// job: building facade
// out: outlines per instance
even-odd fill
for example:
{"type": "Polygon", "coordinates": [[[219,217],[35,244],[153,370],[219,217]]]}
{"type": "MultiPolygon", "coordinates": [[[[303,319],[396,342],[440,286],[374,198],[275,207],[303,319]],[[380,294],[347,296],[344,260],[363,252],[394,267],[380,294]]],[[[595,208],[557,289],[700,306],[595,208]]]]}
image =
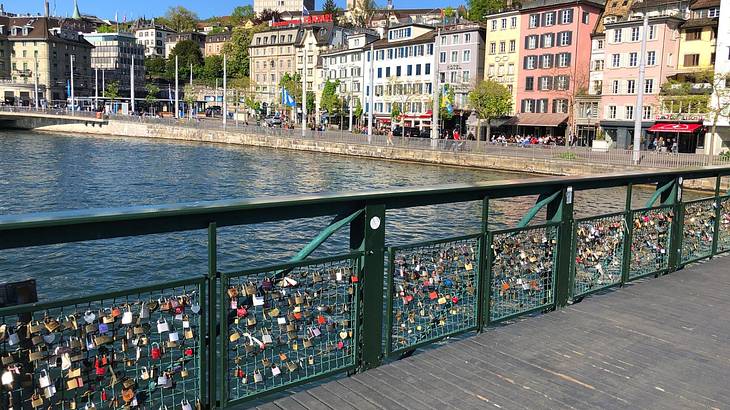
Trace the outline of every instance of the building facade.
{"type": "Polygon", "coordinates": [[[296,73],[295,46],[302,34],[302,30],[296,26],[273,29],[254,34],[249,49],[249,58],[250,76],[252,91],[255,101],[261,103],[264,108],[281,104],[281,97],[279,85],[282,77],[287,73],[292,74],[296,73]]]}
{"type": "Polygon", "coordinates": [[[522,66],[519,76],[517,95],[519,113],[514,122],[520,134],[541,136],[546,135],[572,135],[574,123],[571,118],[576,96],[581,93],[587,93],[590,73],[591,43],[591,36],[603,7],[603,4],[589,1],[539,1],[523,4],[521,11],[521,28],[522,38],[519,44],[522,66]]]}
{"type": "Polygon", "coordinates": [[[311,11],[315,10],[315,0],[254,0],[253,5],[254,11],[257,15],[265,10],[269,10],[281,12],[291,11],[292,12],[301,12],[303,5],[307,10],[311,11]]]}
{"type": "Polygon", "coordinates": [[[137,42],[134,34],[123,32],[116,33],[92,33],[84,35],[85,39],[95,46],[91,53],[91,66],[95,76],[98,74],[99,95],[102,96],[106,84],[114,81],[118,84],[121,97],[130,97],[132,61],[134,58],[134,67],[135,89],[136,96],[140,96],[144,90],[145,82],[145,76],[144,59],[145,47],[137,42]]]}
{"type": "Polygon", "coordinates": [[[190,32],[188,33],[181,33],[168,35],[164,46],[165,54],[164,53],[165,58],[169,58],[172,50],[179,42],[186,41],[193,41],[200,47],[201,55],[205,55],[206,47],[206,35],[202,33],[194,32],[190,32]]]}
{"type": "Polygon", "coordinates": [[[714,70],[716,42],[718,31],[720,8],[721,0],[697,0],[690,4],[687,19],[681,26],[681,38],[679,51],[678,72],[692,72],[700,70],[714,70]]]}
{"type": "Polygon", "coordinates": [[[506,86],[513,95],[512,108],[511,114],[517,112],[517,103],[516,94],[519,74],[521,66],[519,44],[521,40],[520,32],[521,26],[521,19],[519,10],[512,10],[487,16],[486,23],[486,35],[488,39],[485,50],[484,78],[498,82],[506,86]]]}
{"type": "Polygon", "coordinates": [[[468,93],[484,78],[485,48],[486,33],[484,28],[477,24],[457,24],[444,26],[439,32],[435,40],[438,44],[438,66],[439,84],[446,85],[445,89],[448,95],[453,94],[452,105],[456,115],[462,116],[468,107],[468,93]]]}
{"type": "Polygon", "coordinates": [[[714,114],[710,117],[705,117],[705,127],[707,127],[710,140],[708,141],[707,146],[712,146],[711,151],[708,147],[707,153],[716,153],[720,151],[724,151],[730,148],[730,2],[722,1],[720,7],[720,13],[718,23],[715,66],[715,80],[717,85],[711,98],[711,104],[712,110],[717,110],[719,114],[714,135],[712,131],[714,125],[714,114]]]}
{"type": "Polygon", "coordinates": [[[150,21],[142,20],[137,20],[132,27],[134,34],[137,39],[137,42],[145,47],[145,57],[165,57],[165,45],[169,36],[175,34],[174,30],[160,24],[156,24],[154,19],[150,21]]]}
{"type": "MultiPolygon", "coordinates": [[[[414,24],[393,27],[388,30],[384,38],[374,42],[374,72],[372,89],[374,93],[373,99],[374,103],[373,112],[376,126],[387,126],[394,122],[413,127],[430,127],[432,119],[432,101],[435,81],[437,80],[436,60],[434,51],[436,32],[432,26],[414,24]]],[[[371,86],[366,80],[366,87],[371,86]]]]}
{"type": "Polygon", "coordinates": [[[207,57],[215,55],[221,55],[224,47],[226,43],[230,42],[232,35],[229,31],[228,33],[224,33],[206,36],[205,43],[205,50],[204,57],[207,57]]]}
{"type": "Polygon", "coordinates": [[[667,78],[675,74],[679,56],[680,34],[680,26],[684,22],[682,9],[687,6],[676,1],[671,8],[665,2],[655,7],[645,2],[635,4],[627,15],[603,21],[606,28],[605,60],[602,89],[601,127],[604,133],[614,141],[619,148],[627,148],[633,143],[634,121],[638,116],[642,121],[642,139],[646,146],[648,139],[647,131],[654,124],[655,116],[660,113],[659,98],[661,88],[667,78]],[[638,84],[638,77],[643,29],[643,13],[648,13],[649,19],[645,60],[646,64],[644,84],[638,84]],[[638,87],[642,87],[644,94],[642,107],[636,107],[638,87]]]}

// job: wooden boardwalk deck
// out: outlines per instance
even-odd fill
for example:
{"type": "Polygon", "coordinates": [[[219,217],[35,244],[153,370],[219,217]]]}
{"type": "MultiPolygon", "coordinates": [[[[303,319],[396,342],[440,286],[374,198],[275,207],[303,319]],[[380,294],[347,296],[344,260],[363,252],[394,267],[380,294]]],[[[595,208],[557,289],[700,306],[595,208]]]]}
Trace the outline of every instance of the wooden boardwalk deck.
{"type": "Polygon", "coordinates": [[[730,408],[730,287],[730,258],[719,258],[657,279],[651,278],[605,294],[593,296],[563,310],[528,318],[441,346],[354,376],[340,379],[261,405],[260,409],[443,409],[448,408],[565,409],[681,409],[730,408]]]}

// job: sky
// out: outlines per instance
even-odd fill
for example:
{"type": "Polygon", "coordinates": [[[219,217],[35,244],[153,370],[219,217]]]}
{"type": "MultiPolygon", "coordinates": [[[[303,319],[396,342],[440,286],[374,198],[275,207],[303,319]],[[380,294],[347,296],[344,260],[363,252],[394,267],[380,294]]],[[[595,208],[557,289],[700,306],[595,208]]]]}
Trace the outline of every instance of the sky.
{"type": "MultiPolygon", "coordinates": [[[[150,0],[126,0],[122,1],[98,0],[78,0],[81,13],[94,15],[111,20],[117,12],[120,20],[126,15],[128,21],[143,16],[149,17],[163,15],[169,7],[180,5],[195,11],[202,18],[207,18],[213,16],[228,15],[235,6],[252,4],[252,1],[230,0],[214,0],[210,1],[192,0],[159,0],[150,2],[150,0]]],[[[43,12],[44,0],[0,0],[7,12],[16,13],[30,13],[34,14],[43,12]]],[[[394,0],[395,8],[432,8],[454,6],[464,3],[457,0],[394,0]]],[[[52,14],[63,16],[72,14],[73,9],[73,0],[50,0],[52,14]]],[[[344,8],[346,0],[336,0],[337,5],[344,8]]],[[[324,0],[316,0],[316,6],[319,10],[324,0]]],[[[385,0],[377,0],[378,4],[387,2],[385,0]]]]}

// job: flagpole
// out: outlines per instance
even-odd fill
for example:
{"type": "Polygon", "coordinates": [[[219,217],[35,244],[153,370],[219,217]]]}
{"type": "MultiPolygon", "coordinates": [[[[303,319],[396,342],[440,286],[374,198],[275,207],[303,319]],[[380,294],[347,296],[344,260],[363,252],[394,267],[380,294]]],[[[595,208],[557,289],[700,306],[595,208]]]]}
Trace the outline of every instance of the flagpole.
{"type": "Polygon", "coordinates": [[[439,81],[439,38],[441,34],[441,29],[439,28],[435,39],[434,56],[434,69],[433,94],[432,115],[431,132],[432,146],[436,146],[439,135],[438,125],[439,119],[439,100],[438,102],[440,88],[439,81]]]}
{"type": "Polygon", "coordinates": [[[135,83],[134,79],[135,61],[134,56],[132,56],[131,60],[130,83],[130,96],[132,115],[134,115],[135,111],[135,83]]]}
{"type": "Polygon", "coordinates": [[[374,97],[374,60],[375,62],[374,46],[375,45],[371,44],[370,51],[370,70],[369,74],[370,82],[368,111],[368,143],[370,143],[372,139],[373,123],[374,97]]]}
{"type": "Polygon", "coordinates": [[[223,124],[225,129],[227,122],[227,97],[226,99],[227,91],[227,57],[225,53],[223,56],[223,124]]]}
{"type": "Polygon", "coordinates": [[[99,96],[98,91],[98,68],[99,67],[95,68],[95,110],[98,110],[99,106],[98,105],[98,100],[99,96]]]}
{"type": "Polygon", "coordinates": [[[179,87],[178,66],[178,57],[176,54],[175,59],[175,109],[174,118],[179,118],[179,87]]]}
{"type": "Polygon", "coordinates": [[[303,48],[303,59],[302,82],[302,137],[306,137],[307,119],[307,89],[306,85],[307,65],[307,59],[306,44],[303,48]]]}
{"type": "Polygon", "coordinates": [[[75,111],[74,102],[75,98],[74,85],[74,56],[73,53],[70,57],[70,89],[71,105],[71,109],[72,115],[75,111]]]}

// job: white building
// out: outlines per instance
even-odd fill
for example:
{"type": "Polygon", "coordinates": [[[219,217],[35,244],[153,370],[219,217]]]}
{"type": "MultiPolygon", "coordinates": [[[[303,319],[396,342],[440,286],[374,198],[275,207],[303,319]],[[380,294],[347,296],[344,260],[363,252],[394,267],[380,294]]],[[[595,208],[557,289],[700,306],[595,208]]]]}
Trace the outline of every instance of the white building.
{"type": "Polygon", "coordinates": [[[165,55],[165,44],[168,40],[168,36],[175,34],[173,30],[163,25],[154,23],[154,20],[148,23],[141,20],[134,24],[133,28],[137,43],[143,45],[145,48],[145,57],[155,56],[164,57],[165,55]]]}
{"type": "Polygon", "coordinates": [[[323,81],[339,81],[338,94],[349,102],[347,109],[355,110],[359,102],[365,114],[367,105],[365,82],[369,72],[370,64],[368,60],[370,44],[379,38],[373,33],[359,33],[349,36],[344,46],[332,49],[322,54],[323,81]]]}
{"type": "Polygon", "coordinates": [[[258,14],[265,10],[269,10],[281,12],[291,11],[294,12],[301,12],[303,4],[309,11],[315,11],[315,4],[314,0],[254,0],[253,4],[254,12],[258,14]]]}
{"type": "MultiPolygon", "coordinates": [[[[715,74],[717,78],[724,76],[726,79],[723,90],[718,88],[717,93],[712,96],[712,104],[713,108],[718,108],[718,92],[722,106],[728,107],[726,111],[721,114],[718,121],[717,135],[714,136],[713,149],[716,152],[730,148],[730,106],[730,74],[730,1],[722,1],[720,6],[719,27],[718,25],[715,59],[715,74]]],[[[713,123],[713,118],[706,118],[704,124],[707,128],[709,134],[713,123]]]]}
{"type": "MultiPolygon", "coordinates": [[[[431,127],[433,85],[436,79],[434,51],[434,40],[436,33],[432,26],[411,24],[389,28],[385,37],[374,43],[375,58],[374,63],[374,109],[375,125],[384,126],[391,124],[395,106],[400,115],[394,118],[395,122],[402,122],[404,126],[421,127],[431,127]]],[[[366,89],[370,85],[366,74],[366,89]]]]}

